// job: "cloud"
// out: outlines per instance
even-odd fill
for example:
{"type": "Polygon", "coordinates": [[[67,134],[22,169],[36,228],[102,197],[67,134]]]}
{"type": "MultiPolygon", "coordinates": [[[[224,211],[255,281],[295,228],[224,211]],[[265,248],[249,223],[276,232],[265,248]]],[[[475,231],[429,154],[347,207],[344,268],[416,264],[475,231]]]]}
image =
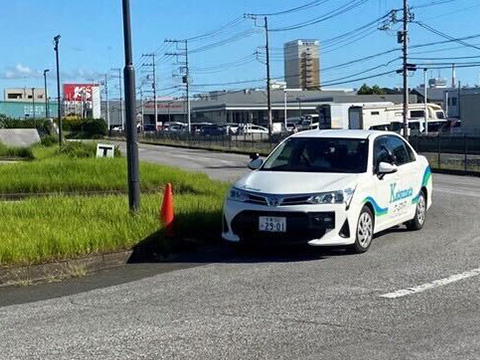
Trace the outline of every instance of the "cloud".
{"type": "MultiPolygon", "coordinates": [[[[0,70],[0,79],[5,80],[32,79],[38,79],[43,77],[43,70],[33,69],[26,65],[19,63],[14,66],[5,67],[4,70],[0,70]]],[[[97,71],[86,69],[79,68],[69,71],[61,71],[61,78],[62,82],[67,81],[89,81],[95,79],[103,78],[103,74],[97,71]]],[[[50,69],[53,71],[55,69],[50,69]]]]}
{"type": "Polygon", "coordinates": [[[2,71],[0,71],[0,79],[15,79],[32,78],[36,78],[41,77],[42,73],[40,71],[31,69],[31,68],[20,63],[19,63],[14,66],[7,67],[2,71]]]}

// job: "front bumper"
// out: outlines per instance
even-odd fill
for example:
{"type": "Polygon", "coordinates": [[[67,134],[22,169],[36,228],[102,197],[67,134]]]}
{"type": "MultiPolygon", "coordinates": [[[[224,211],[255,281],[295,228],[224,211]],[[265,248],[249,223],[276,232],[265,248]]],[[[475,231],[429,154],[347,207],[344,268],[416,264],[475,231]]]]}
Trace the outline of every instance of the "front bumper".
{"type": "Polygon", "coordinates": [[[352,225],[356,225],[357,220],[354,214],[347,210],[345,204],[296,205],[272,207],[242,202],[227,200],[224,205],[223,226],[222,236],[224,240],[232,242],[251,241],[265,244],[292,243],[307,243],[313,246],[340,246],[354,244],[352,225]],[[272,216],[285,217],[287,221],[287,231],[283,233],[273,233],[259,231],[259,216],[272,216]]]}

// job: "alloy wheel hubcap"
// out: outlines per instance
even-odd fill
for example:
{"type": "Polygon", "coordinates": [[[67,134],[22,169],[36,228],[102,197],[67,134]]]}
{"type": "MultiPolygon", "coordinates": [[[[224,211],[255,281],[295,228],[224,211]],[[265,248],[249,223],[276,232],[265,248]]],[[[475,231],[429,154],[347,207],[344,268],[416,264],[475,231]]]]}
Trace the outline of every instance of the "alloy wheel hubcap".
{"type": "Polygon", "coordinates": [[[422,226],[425,221],[426,209],[426,204],[425,199],[423,195],[421,195],[419,199],[419,201],[417,205],[417,219],[422,226]]]}
{"type": "Polygon", "coordinates": [[[359,221],[357,234],[358,236],[359,244],[364,248],[368,247],[372,239],[373,235],[373,222],[372,218],[368,212],[364,212],[361,216],[359,221]]]}

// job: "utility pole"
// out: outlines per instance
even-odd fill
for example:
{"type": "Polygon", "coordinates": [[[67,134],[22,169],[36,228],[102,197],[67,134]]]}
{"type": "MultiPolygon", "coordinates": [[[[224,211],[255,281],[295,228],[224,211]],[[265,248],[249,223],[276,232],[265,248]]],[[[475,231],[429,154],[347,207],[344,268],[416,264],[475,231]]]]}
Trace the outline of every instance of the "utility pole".
{"type": "Polygon", "coordinates": [[[110,119],[110,110],[109,112],[110,106],[109,102],[108,83],[108,74],[105,74],[105,81],[104,83],[105,87],[106,105],[106,116],[107,126],[109,134],[110,134],[110,126],[111,128],[110,119]]]}
{"type": "Polygon", "coordinates": [[[408,139],[408,125],[409,103],[408,64],[408,49],[409,41],[408,28],[408,24],[410,20],[410,13],[408,5],[408,0],[403,0],[403,32],[402,36],[403,44],[403,133],[404,137],[408,139]]]}
{"type": "Polygon", "coordinates": [[[191,106],[190,101],[189,86],[190,80],[189,67],[188,46],[188,40],[184,40],[185,46],[185,60],[186,64],[185,73],[186,73],[184,78],[183,81],[184,82],[186,87],[187,109],[187,125],[188,133],[191,133],[191,106]]]}
{"type": "Polygon", "coordinates": [[[127,158],[128,178],[129,200],[129,207],[132,212],[137,212],[140,208],[140,189],[139,166],[136,121],[136,113],[135,70],[133,64],[132,44],[131,37],[130,6],[129,0],[122,0],[123,10],[123,20],[124,40],[125,62],[124,72],[125,88],[126,112],[126,136],[127,158]]]}
{"type": "Polygon", "coordinates": [[[157,87],[156,74],[156,70],[155,53],[150,53],[152,54],[144,54],[143,56],[152,58],[152,63],[148,64],[143,64],[143,66],[151,66],[152,68],[152,78],[153,76],[152,82],[153,94],[154,100],[153,98],[154,104],[154,117],[155,131],[157,131],[158,116],[157,99],[157,87]]]}
{"type": "Polygon", "coordinates": [[[32,87],[32,99],[33,113],[33,117],[34,121],[36,119],[35,104],[35,89],[36,88],[32,87]]]}
{"type": "Polygon", "coordinates": [[[192,132],[191,131],[191,109],[189,89],[190,81],[189,61],[188,50],[188,40],[176,40],[166,39],[165,42],[168,43],[177,43],[177,50],[183,51],[181,52],[169,53],[165,53],[166,56],[175,56],[177,57],[181,56],[185,58],[185,62],[184,63],[176,61],[181,65],[184,64],[184,70],[185,74],[182,77],[182,81],[184,85],[185,83],[186,95],[187,121],[187,125],[188,133],[192,132]],[[184,49],[178,49],[178,43],[184,43],[184,49]]]}
{"type": "Polygon", "coordinates": [[[60,37],[62,36],[58,35],[54,37],[54,48],[56,55],[56,66],[57,84],[58,114],[57,113],[58,119],[59,143],[59,146],[62,146],[62,123],[61,110],[62,112],[60,85],[60,79],[59,58],[59,48],[58,48],[60,37]]]}
{"type": "Polygon", "coordinates": [[[118,75],[114,77],[117,77],[119,81],[119,91],[120,97],[119,95],[120,100],[120,104],[119,107],[121,122],[122,130],[125,131],[125,123],[123,107],[123,100],[122,81],[122,69],[120,68],[113,68],[110,70],[118,72],[118,75]]]}
{"type": "MultiPolygon", "coordinates": [[[[266,57],[266,61],[265,66],[266,64],[267,88],[267,113],[269,134],[271,138],[273,127],[273,118],[271,102],[271,86],[270,63],[269,33],[268,22],[268,18],[266,15],[264,18],[264,23],[263,27],[265,31],[265,43],[266,57]]],[[[253,14],[244,14],[244,17],[254,20],[256,27],[257,25],[257,15],[253,14]]]]}
{"type": "Polygon", "coordinates": [[[273,120],[271,102],[271,89],[270,66],[269,42],[268,19],[266,15],[264,18],[264,22],[266,42],[266,61],[267,83],[267,103],[268,119],[269,135],[271,138],[272,134],[273,120]]]}
{"type": "Polygon", "coordinates": [[[451,87],[454,88],[456,87],[456,66],[454,62],[452,65],[452,74],[451,83],[451,87]]]}
{"type": "Polygon", "coordinates": [[[429,118],[428,111],[428,94],[427,77],[427,73],[428,69],[426,67],[424,70],[424,100],[425,98],[424,104],[425,108],[424,106],[425,127],[425,134],[428,135],[428,116],[429,118]]]}
{"type": "Polygon", "coordinates": [[[49,69],[45,69],[43,72],[44,80],[44,84],[45,90],[44,94],[45,98],[45,118],[48,119],[49,117],[49,101],[47,85],[47,74],[50,70],[49,69]]]}

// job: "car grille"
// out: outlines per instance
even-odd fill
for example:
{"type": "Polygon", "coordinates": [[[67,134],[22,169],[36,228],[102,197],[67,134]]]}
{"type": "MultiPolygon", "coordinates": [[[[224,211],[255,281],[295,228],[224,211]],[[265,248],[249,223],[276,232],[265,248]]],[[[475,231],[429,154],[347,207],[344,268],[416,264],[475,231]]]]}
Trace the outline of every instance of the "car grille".
{"type": "Polygon", "coordinates": [[[323,237],[327,229],[333,229],[335,226],[335,212],[285,212],[263,211],[249,211],[243,211],[236,215],[232,221],[232,231],[244,240],[250,239],[263,240],[283,240],[283,242],[300,242],[323,237]],[[287,222],[286,227],[287,231],[283,233],[278,232],[274,233],[259,231],[259,225],[258,221],[260,216],[281,217],[285,217],[287,222]]]}
{"type": "Polygon", "coordinates": [[[277,197],[280,201],[278,206],[284,206],[299,205],[312,204],[308,201],[312,195],[298,195],[284,196],[266,195],[268,194],[262,195],[259,194],[247,193],[248,198],[246,202],[254,204],[267,206],[269,205],[267,199],[270,197],[277,197]]]}

